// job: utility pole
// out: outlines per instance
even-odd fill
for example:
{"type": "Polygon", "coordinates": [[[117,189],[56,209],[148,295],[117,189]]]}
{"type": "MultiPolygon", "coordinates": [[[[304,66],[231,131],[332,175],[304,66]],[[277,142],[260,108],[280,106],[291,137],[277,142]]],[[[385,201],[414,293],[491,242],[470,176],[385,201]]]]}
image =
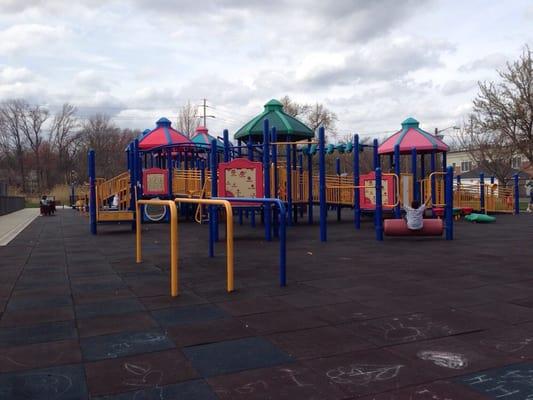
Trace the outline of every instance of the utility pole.
{"type": "Polygon", "coordinates": [[[207,128],[207,124],[206,122],[207,118],[215,118],[215,116],[213,115],[207,115],[207,108],[209,108],[209,106],[207,104],[207,99],[205,98],[203,98],[203,104],[200,106],[203,107],[203,116],[202,114],[203,121],[203,125],[206,129],[207,128]]]}

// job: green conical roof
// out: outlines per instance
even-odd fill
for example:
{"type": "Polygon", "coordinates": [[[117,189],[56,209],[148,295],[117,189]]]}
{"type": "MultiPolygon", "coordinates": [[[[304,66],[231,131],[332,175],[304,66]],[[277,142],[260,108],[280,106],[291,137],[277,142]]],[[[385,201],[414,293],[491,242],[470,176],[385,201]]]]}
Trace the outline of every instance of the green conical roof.
{"type": "Polygon", "coordinates": [[[273,99],[264,105],[264,112],[255,117],[238,130],[234,135],[235,139],[247,141],[251,136],[256,141],[262,141],[263,133],[263,121],[268,118],[270,128],[276,127],[278,140],[289,140],[294,141],[313,138],[315,133],[308,127],[297,119],[287,114],[283,110],[283,104],[277,100],[273,99]]]}

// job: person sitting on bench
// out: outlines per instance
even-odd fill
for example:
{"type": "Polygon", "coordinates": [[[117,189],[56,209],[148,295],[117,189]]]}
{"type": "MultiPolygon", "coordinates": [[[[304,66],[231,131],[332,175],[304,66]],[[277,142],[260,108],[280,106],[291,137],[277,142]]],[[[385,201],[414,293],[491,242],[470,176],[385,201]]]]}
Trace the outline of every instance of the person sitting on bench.
{"type": "Polygon", "coordinates": [[[43,195],[40,201],[40,211],[41,215],[45,215],[46,216],[50,215],[50,209],[49,202],[46,195],[43,195]]]}
{"type": "Polygon", "coordinates": [[[413,230],[419,230],[423,228],[423,221],[424,213],[426,208],[426,204],[429,202],[430,198],[423,204],[421,206],[419,200],[413,200],[410,207],[404,204],[404,209],[406,212],[406,220],[408,229],[413,230]]]}

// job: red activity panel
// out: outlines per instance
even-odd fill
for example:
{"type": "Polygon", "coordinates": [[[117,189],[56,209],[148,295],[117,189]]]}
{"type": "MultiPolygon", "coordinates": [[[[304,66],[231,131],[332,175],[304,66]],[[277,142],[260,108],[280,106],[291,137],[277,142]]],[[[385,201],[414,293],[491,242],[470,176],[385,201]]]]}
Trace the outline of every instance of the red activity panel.
{"type": "Polygon", "coordinates": [[[143,170],[143,194],[150,195],[164,195],[168,194],[168,170],[164,169],[156,168],[152,168],[143,170]]]}
{"type": "MultiPolygon", "coordinates": [[[[219,174],[218,185],[218,195],[221,197],[260,198],[264,197],[263,178],[263,166],[261,162],[254,162],[243,158],[239,158],[228,162],[220,163],[218,170],[219,174]]],[[[243,206],[243,203],[238,204],[243,206]]]]}
{"type": "MultiPolygon", "coordinates": [[[[376,203],[375,194],[376,194],[375,187],[375,172],[371,172],[360,176],[360,185],[365,187],[360,189],[360,207],[363,209],[375,209],[375,201],[376,203]]],[[[382,202],[383,208],[391,208],[395,201],[394,190],[394,177],[390,175],[382,175],[382,202]]]]}

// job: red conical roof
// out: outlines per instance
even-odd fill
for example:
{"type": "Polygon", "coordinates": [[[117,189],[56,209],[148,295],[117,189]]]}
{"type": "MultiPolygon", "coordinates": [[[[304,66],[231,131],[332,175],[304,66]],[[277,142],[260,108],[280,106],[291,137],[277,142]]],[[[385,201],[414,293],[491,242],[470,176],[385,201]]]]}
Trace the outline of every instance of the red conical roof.
{"type": "Polygon", "coordinates": [[[156,123],[156,128],[151,131],[142,137],[139,142],[139,149],[144,150],[148,150],[163,146],[177,144],[191,144],[191,141],[187,137],[171,127],[171,121],[166,118],[161,118],[156,123]]]}
{"type": "Polygon", "coordinates": [[[447,152],[449,148],[442,140],[431,134],[419,128],[419,122],[413,118],[409,118],[402,122],[402,129],[388,138],[379,146],[378,151],[379,154],[393,154],[395,145],[399,145],[400,153],[406,154],[411,152],[414,147],[417,151],[417,153],[440,152],[447,152]]]}

